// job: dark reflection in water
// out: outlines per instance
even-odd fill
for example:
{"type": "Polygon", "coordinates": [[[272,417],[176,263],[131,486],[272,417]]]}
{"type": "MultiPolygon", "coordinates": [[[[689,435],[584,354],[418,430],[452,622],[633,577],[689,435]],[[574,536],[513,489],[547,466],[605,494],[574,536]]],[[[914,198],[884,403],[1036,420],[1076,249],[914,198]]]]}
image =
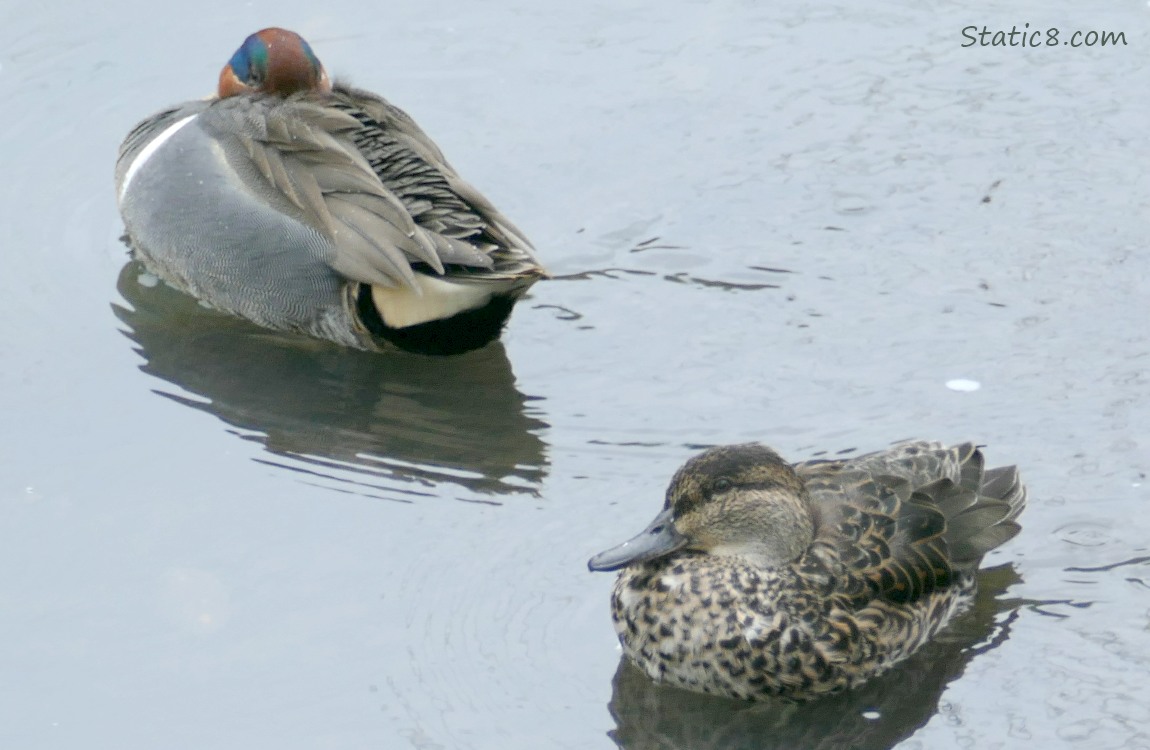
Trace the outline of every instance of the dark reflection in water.
{"type": "Polygon", "coordinates": [[[131,307],[112,306],[146,361],[140,369],[208,400],[160,390],[160,395],[213,414],[232,426],[261,434],[243,437],[263,441],[269,453],[292,458],[267,462],[325,481],[325,486],[400,500],[431,494],[434,485],[445,480],[484,494],[535,493],[546,472],[545,445],[537,433],[548,425],[526,413],[529,399],[519,392],[502,343],[454,357],[429,357],[398,352],[372,353],[346,349],[307,338],[266,331],[241,320],[209,310],[162,283],[141,284],[143,267],[132,261],[121,271],[117,289],[131,307]]]}
{"type": "Polygon", "coordinates": [[[894,670],[851,692],[805,704],[739,702],[656,685],[626,660],[622,660],[614,678],[614,694],[609,708],[617,726],[611,735],[619,747],[629,750],[715,749],[732,750],[805,749],[852,750],[888,748],[908,737],[938,712],[940,698],[947,685],[962,674],[968,662],[978,654],[994,648],[1006,639],[1019,602],[999,599],[1008,587],[1021,581],[1009,564],[980,572],[978,593],[974,606],[937,639],[894,670]]]}

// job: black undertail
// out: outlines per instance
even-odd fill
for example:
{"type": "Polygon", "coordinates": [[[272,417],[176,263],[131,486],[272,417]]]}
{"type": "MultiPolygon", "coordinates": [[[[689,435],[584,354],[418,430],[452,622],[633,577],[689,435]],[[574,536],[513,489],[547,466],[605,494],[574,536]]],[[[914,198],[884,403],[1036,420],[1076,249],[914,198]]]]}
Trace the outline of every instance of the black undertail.
{"type": "Polygon", "coordinates": [[[386,341],[406,351],[430,355],[447,355],[458,354],[477,349],[498,338],[515,304],[516,297],[511,295],[496,295],[483,307],[461,312],[447,318],[401,328],[390,327],[383,320],[373,302],[370,285],[360,283],[355,296],[356,312],[361,322],[377,341],[386,341]]]}

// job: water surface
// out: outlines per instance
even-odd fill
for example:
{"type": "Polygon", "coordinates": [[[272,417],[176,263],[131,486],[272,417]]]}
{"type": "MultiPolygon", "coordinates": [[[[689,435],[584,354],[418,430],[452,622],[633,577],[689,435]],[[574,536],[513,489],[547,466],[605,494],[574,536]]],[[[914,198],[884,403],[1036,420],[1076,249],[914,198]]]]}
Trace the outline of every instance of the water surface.
{"type": "Polygon", "coordinates": [[[1150,113],[1146,4],[1000,3],[763,4],[754,2],[424,3],[201,3],[173,8],[119,0],[97,7],[51,3],[0,9],[4,238],[8,270],[1,300],[0,475],[0,743],[5,747],[563,748],[918,747],[1150,748],[1150,564],[1147,306],[1150,113]],[[273,23],[303,32],[331,71],[384,94],[414,115],[461,171],[531,236],[557,280],[537,285],[513,316],[503,343],[457,359],[362,354],[269,333],[198,307],[128,264],[110,184],[116,144],[137,120],[164,105],[210,93],[220,67],[247,33],[273,23]],[[1032,491],[1021,536],[988,556],[979,606],[940,643],[863,691],[809,707],[747,706],[660,689],[621,665],[607,609],[611,577],[586,573],[586,557],[625,538],[652,517],[672,471],[702,445],[761,439],[791,458],[875,449],[908,436],[984,442],[991,464],[1018,463],[1032,491]],[[963,48],[962,27],[1023,25],[1126,32],[1127,47],[963,48]]]}

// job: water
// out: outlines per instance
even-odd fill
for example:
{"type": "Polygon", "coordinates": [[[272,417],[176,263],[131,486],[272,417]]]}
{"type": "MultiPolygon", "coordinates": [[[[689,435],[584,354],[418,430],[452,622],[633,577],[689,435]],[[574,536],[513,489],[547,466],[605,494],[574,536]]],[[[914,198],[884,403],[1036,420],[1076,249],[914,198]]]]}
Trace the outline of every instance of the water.
{"type": "Polygon", "coordinates": [[[428,3],[281,3],[274,9],[217,1],[170,8],[117,0],[101,7],[51,3],[0,9],[4,243],[8,272],[0,306],[0,439],[0,675],[0,743],[5,747],[233,748],[788,747],[1150,747],[1150,716],[1143,695],[1150,665],[1149,480],[1146,208],[1150,199],[1145,3],[1096,8],[1054,3],[764,5],[756,2],[428,3]],[[137,119],[169,103],[210,93],[220,67],[247,33],[274,22],[304,33],[331,71],[384,94],[413,114],[460,170],[531,236],[554,275],[517,309],[502,344],[455,360],[361,354],[271,334],[215,314],[149,281],[127,262],[110,182],[116,145],[137,119]],[[873,448],[910,436],[985,442],[990,464],[1018,463],[1032,491],[1020,536],[987,558],[979,607],[940,643],[864,691],[806,707],[746,706],[658,689],[621,666],[607,608],[611,577],[586,573],[586,557],[627,537],[653,516],[672,471],[702,445],[761,439],[791,458],[873,448]],[[1122,30],[1130,44],[1116,48],[961,48],[963,26],[1122,30]]]}

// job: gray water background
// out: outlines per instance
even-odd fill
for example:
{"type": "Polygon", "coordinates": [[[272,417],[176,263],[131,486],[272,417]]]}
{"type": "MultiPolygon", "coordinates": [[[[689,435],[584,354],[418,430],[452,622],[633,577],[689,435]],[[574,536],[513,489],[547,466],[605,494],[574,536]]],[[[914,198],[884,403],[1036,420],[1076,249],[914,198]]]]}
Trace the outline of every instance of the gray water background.
{"type": "Polygon", "coordinates": [[[69,3],[56,1],[0,7],[0,230],[5,268],[0,319],[0,746],[7,748],[667,748],[671,747],[1150,748],[1150,449],[1147,210],[1150,205],[1150,9],[1145,2],[787,2],[655,0],[440,2],[69,3]],[[218,71],[247,33],[275,23],[303,32],[332,73],[384,94],[416,117],[460,171],[529,234],[554,275],[517,308],[502,344],[453,360],[357,353],[270,334],[205,310],[128,266],[110,180],[116,145],[138,119],[168,104],[212,93],[218,71]],[[988,556],[979,607],[935,647],[861,692],[810,707],[745,706],[656,688],[620,666],[607,606],[611,577],[586,573],[586,557],[637,532],[658,509],[670,473],[702,445],[761,439],[792,459],[880,447],[907,436],[984,442],[990,464],[1018,463],[1032,492],[1021,536],[988,556]],[[1126,47],[963,48],[963,26],[1023,26],[1125,32],[1126,47]],[[957,378],[979,383],[972,393],[946,387],[957,378]]]}

